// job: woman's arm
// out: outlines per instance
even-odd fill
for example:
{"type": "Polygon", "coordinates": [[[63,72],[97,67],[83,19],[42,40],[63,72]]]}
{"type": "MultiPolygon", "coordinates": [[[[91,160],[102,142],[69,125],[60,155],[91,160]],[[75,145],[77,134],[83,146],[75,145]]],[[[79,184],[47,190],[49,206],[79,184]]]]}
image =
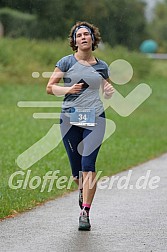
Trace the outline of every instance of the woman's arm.
{"type": "Polygon", "coordinates": [[[111,86],[111,82],[109,78],[105,80],[103,80],[102,89],[103,94],[105,99],[107,99],[111,98],[113,93],[114,93],[114,89],[112,85],[111,86]]]}
{"type": "Polygon", "coordinates": [[[68,93],[70,93],[71,94],[80,92],[80,91],[82,88],[83,83],[75,84],[74,84],[70,87],[58,86],[60,85],[58,85],[61,79],[63,78],[64,74],[58,67],[56,67],[51,77],[50,78],[46,88],[46,91],[49,95],[50,94],[58,96],[64,95],[68,93]]]}

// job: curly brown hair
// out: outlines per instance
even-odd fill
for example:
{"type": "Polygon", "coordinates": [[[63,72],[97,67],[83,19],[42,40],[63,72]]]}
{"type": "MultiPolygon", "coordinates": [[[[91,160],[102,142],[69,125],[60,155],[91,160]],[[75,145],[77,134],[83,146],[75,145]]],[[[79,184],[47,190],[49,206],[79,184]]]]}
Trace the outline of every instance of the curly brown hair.
{"type": "Polygon", "coordinates": [[[98,28],[92,24],[89,23],[85,21],[78,21],[71,29],[69,36],[69,41],[70,47],[74,50],[72,51],[77,51],[77,47],[78,48],[75,44],[74,39],[74,33],[75,29],[79,26],[84,25],[90,28],[91,31],[94,36],[94,43],[92,45],[92,51],[93,51],[97,48],[99,43],[101,40],[100,33],[98,28]]]}

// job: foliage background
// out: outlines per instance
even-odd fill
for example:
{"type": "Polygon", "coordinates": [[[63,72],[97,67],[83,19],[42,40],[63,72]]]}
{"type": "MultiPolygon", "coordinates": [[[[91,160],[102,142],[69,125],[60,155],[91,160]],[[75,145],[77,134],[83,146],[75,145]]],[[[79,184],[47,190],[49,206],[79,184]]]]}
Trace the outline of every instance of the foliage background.
{"type": "Polygon", "coordinates": [[[0,19],[4,26],[5,35],[12,37],[26,36],[30,38],[49,39],[66,38],[72,25],[79,20],[86,20],[97,25],[100,29],[103,40],[113,46],[118,45],[123,45],[129,48],[134,48],[138,47],[142,40],[147,37],[146,30],[146,19],[144,13],[144,9],[145,5],[144,2],[137,0],[92,0],[87,0],[81,1],[75,0],[71,1],[65,0],[21,0],[23,1],[15,0],[16,1],[8,0],[0,0],[0,19]]]}

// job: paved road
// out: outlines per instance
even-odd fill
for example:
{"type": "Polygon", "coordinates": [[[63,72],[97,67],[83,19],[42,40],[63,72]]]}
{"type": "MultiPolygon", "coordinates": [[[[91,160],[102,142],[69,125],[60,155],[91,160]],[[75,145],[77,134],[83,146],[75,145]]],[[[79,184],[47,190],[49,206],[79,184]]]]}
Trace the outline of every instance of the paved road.
{"type": "Polygon", "coordinates": [[[106,186],[106,189],[101,189],[99,184],[91,212],[91,218],[92,230],[89,232],[78,231],[78,217],[79,213],[78,200],[78,193],[74,192],[64,197],[47,203],[30,211],[9,219],[0,222],[0,251],[3,252],[59,252],[118,252],[144,252],[167,252],[167,157],[167,153],[158,158],[133,168],[132,172],[126,171],[118,174],[114,177],[109,178],[108,184],[104,179],[100,186],[106,186]],[[128,190],[120,187],[125,187],[128,185],[128,190]],[[150,186],[158,187],[152,190],[150,186]],[[113,185],[111,179],[115,178],[113,185]],[[143,186],[147,187],[145,189],[139,188],[143,186]],[[128,177],[130,180],[128,184],[128,177]]]}

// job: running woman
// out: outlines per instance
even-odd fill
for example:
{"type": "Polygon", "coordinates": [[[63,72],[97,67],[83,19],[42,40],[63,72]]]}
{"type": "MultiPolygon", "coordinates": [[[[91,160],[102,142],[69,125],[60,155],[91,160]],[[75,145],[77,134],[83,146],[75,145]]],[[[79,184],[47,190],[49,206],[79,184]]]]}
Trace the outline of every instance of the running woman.
{"type": "Polygon", "coordinates": [[[79,230],[90,230],[91,226],[89,217],[89,213],[96,190],[96,184],[97,186],[95,164],[104,135],[105,131],[105,114],[102,102],[100,98],[100,88],[105,99],[109,99],[113,95],[114,89],[110,82],[107,64],[93,55],[93,51],[97,48],[99,43],[101,40],[99,29],[92,24],[85,22],[77,22],[71,29],[69,36],[69,42],[74,53],[63,57],[56,64],[55,69],[47,85],[47,93],[57,96],[61,96],[64,95],[62,106],[62,110],[60,118],[60,127],[63,141],[69,160],[74,180],[79,187],[79,204],[81,211],[79,218],[79,230]],[[60,80],[63,79],[64,85],[60,85],[60,80]],[[80,182],[82,179],[82,187],[80,182]]]}

